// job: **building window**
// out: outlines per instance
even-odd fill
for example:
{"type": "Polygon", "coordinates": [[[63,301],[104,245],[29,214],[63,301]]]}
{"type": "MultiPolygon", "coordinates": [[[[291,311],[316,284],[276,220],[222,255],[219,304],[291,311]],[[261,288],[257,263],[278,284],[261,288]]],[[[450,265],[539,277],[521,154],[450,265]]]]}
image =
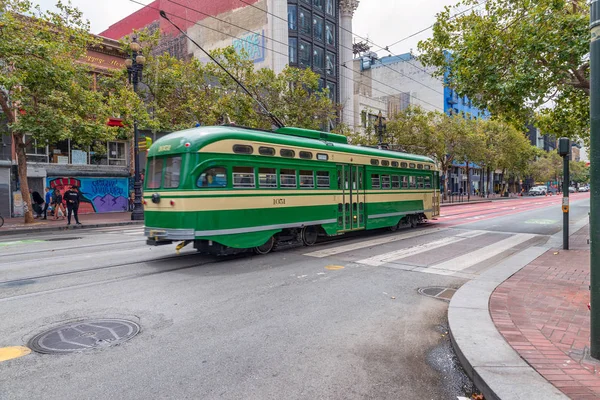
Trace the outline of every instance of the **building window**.
{"type": "Polygon", "coordinates": [[[254,168],[250,167],[233,167],[233,188],[255,188],[255,181],[254,168]]]}
{"type": "Polygon", "coordinates": [[[331,76],[335,76],[335,56],[333,53],[327,52],[326,55],[326,74],[331,76]]]}
{"type": "Polygon", "coordinates": [[[311,27],[311,23],[310,12],[307,11],[301,8],[299,12],[299,17],[298,15],[300,31],[305,34],[310,35],[311,35],[312,32],[311,27]]]}
{"type": "Polygon", "coordinates": [[[295,5],[288,5],[288,28],[291,30],[297,30],[297,6],[295,5]]]}
{"type": "Polygon", "coordinates": [[[294,38],[290,37],[289,40],[289,48],[288,46],[289,60],[290,64],[297,64],[298,60],[297,59],[297,38],[294,38]]]}
{"type": "Polygon", "coordinates": [[[335,83],[329,82],[327,83],[327,87],[329,90],[329,97],[332,102],[335,102],[336,94],[336,87],[335,83]]]}
{"type": "Polygon", "coordinates": [[[328,15],[333,16],[335,11],[334,8],[334,0],[325,0],[325,11],[328,15]]]}
{"type": "Polygon", "coordinates": [[[109,165],[118,165],[123,166],[127,165],[126,142],[109,142],[108,145],[109,149],[108,154],[108,159],[109,165]]]}
{"type": "Polygon", "coordinates": [[[323,4],[324,0],[313,0],[314,7],[319,10],[322,11],[323,11],[323,4]]]}
{"type": "Polygon", "coordinates": [[[318,16],[314,16],[313,20],[314,30],[314,37],[318,40],[322,42],[323,42],[324,38],[323,39],[324,27],[324,22],[323,18],[318,16]]]}
{"type": "Polygon", "coordinates": [[[334,25],[328,22],[325,25],[325,39],[327,44],[331,46],[335,46],[335,34],[334,25]]]}
{"type": "Polygon", "coordinates": [[[319,72],[323,70],[324,66],[324,51],[323,49],[318,47],[314,47],[313,56],[313,67],[319,72]]]}
{"type": "Polygon", "coordinates": [[[258,174],[259,178],[259,188],[277,188],[277,178],[276,169],[272,168],[259,168],[258,174]]]}
{"type": "Polygon", "coordinates": [[[310,67],[311,65],[311,44],[304,41],[300,41],[299,52],[299,64],[302,66],[306,67],[310,67]]]}

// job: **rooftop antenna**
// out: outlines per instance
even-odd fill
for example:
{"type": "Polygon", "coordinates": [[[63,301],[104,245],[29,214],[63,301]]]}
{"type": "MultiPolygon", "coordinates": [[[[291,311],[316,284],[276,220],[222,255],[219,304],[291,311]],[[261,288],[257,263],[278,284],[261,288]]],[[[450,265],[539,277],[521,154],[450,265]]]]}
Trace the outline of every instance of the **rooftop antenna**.
{"type": "Polygon", "coordinates": [[[271,119],[275,125],[279,128],[283,128],[284,126],[280,119],[270,112],[263,103],[252,95],[247,88],[214,58],[186,33],[172,21],[169,18],[166,13],[162,10],[159,11],[160,16],[165,19],[174,26],[177,30],[194,44],[205,54],[222,69],[227,73],[227,75],[241,87],[249,97],[253,99],[259,106],[271,119]]]}

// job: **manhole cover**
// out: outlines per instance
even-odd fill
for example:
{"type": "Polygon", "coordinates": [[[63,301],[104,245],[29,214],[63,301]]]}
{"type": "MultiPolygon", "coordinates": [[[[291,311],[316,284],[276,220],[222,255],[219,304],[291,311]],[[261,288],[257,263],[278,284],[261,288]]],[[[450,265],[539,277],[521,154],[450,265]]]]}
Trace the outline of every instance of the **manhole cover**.
{"type": "Polygon", "coordinates": [[[92,320],[84,320],[53,328],[37,335],[30,340],[28,345],[33,350],[40,353],[49,354],[61,354],[108,347],[123,343],[139,333],[140,329],[139,325],[131,321],[116,319],[94,319],[92,320]]]}
{"type": "Polygon", "coordinates": [[[451,298],[456,291],[456,289],[443,287],[429,287],[425,288],[419,288],[418,293],[423,295],[445,301],[450,301],[451,298]]]}

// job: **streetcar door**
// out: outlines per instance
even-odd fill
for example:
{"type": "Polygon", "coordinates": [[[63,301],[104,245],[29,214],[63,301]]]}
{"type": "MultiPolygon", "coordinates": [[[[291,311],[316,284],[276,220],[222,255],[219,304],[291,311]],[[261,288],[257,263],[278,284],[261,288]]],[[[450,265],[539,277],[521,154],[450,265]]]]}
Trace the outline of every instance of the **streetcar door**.
{"type": "Polygon", "coordinates": [[[364,228],[365,219],[364,214],[365,205],[364,204],[365,199],[364,190],[364,167],[360,166],[346,165],[337,165],[338,181],[338,188],[341,192],[341,202],[338,203],[338,231],[345,231],[364,228]]]}
{"type": "Polygon", "coordinates": [[[352,211],[352,229],[360,229],[365,227],[365,217],[364,213],[365,209],[364,175],[364,166],[351,166],[352,190],[353,194],[352,211]]]}

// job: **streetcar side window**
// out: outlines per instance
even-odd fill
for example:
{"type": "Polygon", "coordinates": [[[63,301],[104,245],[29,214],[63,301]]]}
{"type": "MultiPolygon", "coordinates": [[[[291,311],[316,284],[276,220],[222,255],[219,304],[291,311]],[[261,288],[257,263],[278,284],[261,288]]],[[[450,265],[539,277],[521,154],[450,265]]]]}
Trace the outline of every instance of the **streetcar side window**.
{"type": "Polygon", "coordinates": [[[390,176],[388,175],[382,175],[381,178],[381,185],[382,189],[390,189],[390,176]]]}
{"type": "Polygon", "coordinates": [[[300,151],[299,153],[299,157],[302,159],[312,159],[313,157],[313,153],[311,152],[304,151],[300,151]]]}
{"type": "Polygon", "coordinates": [[[374,174],[371,176],[372,182],[372,188],[375,189],[379,189],[380,187],[380,178],[379,174],[374,174]]]}
{"type": "Polygon", "coordinates": [[[233,167],[233,188],[255,188],[255,182],[254,167],[233,167]]]}
{"type": "Polygon", "coordinates": [[[409,184],[410,188],[416,188],[416,177],[414,176],[410,176],[409,179],[409,184]]]}
{"type": "Polygon", "coordinates": [[[275,149],[271,147],[259,147],[259,154],[261,155],[270,156],[274,156],[275,154],[275,149]]]}
{"type": "Polygon", "coordinates": [[[225,168],[221,167],[212,167],[203,171],[200,175],[197,181],[197,186],[200,188],[204,188],[227,187],[227,172],[225,168]]]}
{"type": "Polygon", "coordinates": [[[427,188],[431,188],[431,178],[430,176],[426,176],[425,178],[424,176],[424,187],[427,188]]]}
{"type": "Polygon", "coordinates": [[[400,187],[400,178],[398,175],[394,175],[393,177],[392,175],[392,189],[399,189],[400,187]]]}
{"type": "Polygon", "coordinates": [[[381,163],[382,166],[389,166],[389,161],[387,160],[382,160],[381,163]]]}
{"type": "Polygon", "coordinates": [[[424,178],[422,176],[418,176],[420,177],[417,177],[417,187],[419,188],[423,188],[424,186],[424,178]]]}
{"type": "Polygon", "coordinates": [[[417,169],[421,169],[422,170],[423,169],[423,165],[422,164],[418,164],[417,167],[417,169]]]}
{"type": "Polygon", "coordinates": [[[281,149],[280,152],[280,154],[282,157],[293,158],[295,157],[295,151],[290,149],[281,149]]]}
{"type": "Polygon", "coordinates": [[[314,173],[313,171],[305,170],[300,170],[299,173],[300,183],[300,187],[303,188],[314,188],[314,173]]]}
{"type": "Polygon", "coordinates": [[[281,169],[280,172],[280,184],[281,188],[295,188],[297,187],[296,178],[296,172],[295,170],[285,169],[281,169]]]}
{"type": "Polygon", "coordinates": [[[155,189],[161,187],[162,174],[164,162],[164,158],[151,158],[149,165],[149,169],[147,179],[147,188],[151,189],[155,189]]]}
{"type": "Polygon", "coordinates": [[[401,176],[401,188],[408,188],[408,177],[406,176],[401,176]]]}
{"type": "Polygon", "coordinates": [[[277,174],[275,168],[259,168],[258,174],[259,176],[259,188],[277,188],[277,174]]]}
{"type": "Polygon", "coordinates": [[[416,164],[415,163],[411,163],[410,162],[409,167],[412,169],[416,168],[416,164]]]}
{"type": "Polygon", "coordinates": [[[330,176],[328,171],[318,171],[316,172],[317,178],[317,188],[324,189],[329,189],[330,187],[330,176]]]}
{"type": "Polygon", "coordinates": [[[174,157],[170,157],[166,159],[165,173],[164,180],[164,188],[175,188],[179,187],[180,181],[181,168],[181,164],[182,156],[176,156],[174,157]]]}
{"type": "Polygon", "coordinates": [[[405,162],[402,162],[401,164],[401,168],[407,168],[408,166],[409,165],[405,162]]]}
{"type": "Polygon", "coordinates": [[[397,167],[399,166],[399,162],[395,161],[392,161],[391,163],[392,167],[397,167]]]}

